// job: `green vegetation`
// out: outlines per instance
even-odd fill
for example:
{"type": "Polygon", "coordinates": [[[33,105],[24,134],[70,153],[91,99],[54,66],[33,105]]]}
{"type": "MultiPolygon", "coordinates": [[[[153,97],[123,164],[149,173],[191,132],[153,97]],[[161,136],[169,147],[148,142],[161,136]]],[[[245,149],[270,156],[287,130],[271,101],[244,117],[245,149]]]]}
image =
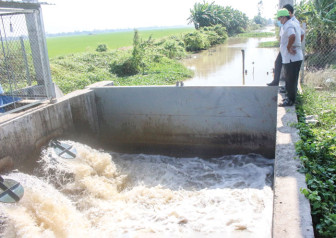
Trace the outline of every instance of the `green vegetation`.
{"type": "Polygon", "coordinates": [[[216,25],[220,25],[226,29],[229,36],[235,35],[235,34],[244,32],[247,28],[249,23],[248,17],[240,11],[236,10],[229,6],[225,7],[215,4],[215,2],[210,3],[204,2],[202,3],[195,3],[193,9],[190,10],[190,16],[188,19],[190,23],[194,23],[195,29],[199,29],[203,27],[207,27],[216,25]]]}
{"type": "Polygon", "coordinates": [[[336,4],[335,0],[306,0],[299,3],[295,8],[295,15],[301,21],[305,21],[308,27],[306,31],[305,82],[304,92],[299,98],[297,107],[298,121],[299,119],[298,127],[300,131],[301,140],[296,144],[297,152],[304,164],[302,171],[306,174],[307,189],[301,189],[301,191],[310,201],[315,237],[334,238],[336,233],[336,194],[335,190],[336,178],[336,95],[335,71],[336,65],[335,59],[336,35],[336,4]],[[304,119],[310,115],[313,115],[318,120],[314,123],[307,123],[304,119]],[[324,91],[316,91],[313,87],[318,87],[324,91]]]}
{"type": "Polygon", "coordinates": [[[311,88],[304,88],[304,93],[299,98],[297,107],[298,119],[299,120],[298,127],[300,131],[301,140],[296,145],[297,151],[304,164],[302,171],[306,174],[306,180],[308,189],[301,189],[301,192],[309,199],[312,210],[312,215],[316,237],[335,237],[336,231],[336,195],[335,191],[336,181],[336,132],[335,128],[336,122],[336,91],[334,86],[333,90],[325,91],[317,91],[311,88]],[[310,124],[305,123],[305,118],[309,115],[316,115],[318,119],[318,123],[310,124]]]}
{"type": "Polygon", "coordinates": [[[201,28],[199,31],[177,35],[172,35],[158,39],[154,39],[150,36],[144,41],[141,39],[137,30],[134,31],[133,42],[133,47],[129,47],[111,51],[103,44],[98,45],[95,51],[83,53],[71,54],[54,58],[50,60],[52,76],[54,81],[65,94],[99,81],[108,80],[114,81],[115,85],[169,85],[173,84],[177,81],[181,81],[192,76],[192,71],[187,69],[177,60],[186,56],[186,51],[197,51],[202,49],[206,49],[215,44],[223,43],[227,37],[226,29],[218,24],[214,26],[201,28]]]}
{"type": "Polygon", "coordinates": [[[82,89],[90,84],[101,81],[112,80],[116,86],[146,85],[172,85],[177,81],[181,81],[192,76],[192,72],[175,60],[163,56],[159,62],[152,62],[148,65],[148,69],[143,73],[130,76],[118,77],[114,74],[110,73],[110,69],[111,59],[122,57],[126,54],[130,55],[130,51],[120,50],[119,51],[96,53],[96,52],[75,54],[57,58],[51,59],[50,63],[53,80],[65,94],[78,89],[82,89]]]}
{"type": "Polygon", "coordinates": [[[279,46],[279,42],[277,41],[269,41],[265,42],[261,42],[258,44],[258,48],[278,48],[279,46]]]}
{"type": "MultiPolygon", "coordinates": [[[[128,47],[132,45],[133,34],[134,34],[133,30],[122,32],[116,32],[100,34],[68,36],[57,37],[53,37],[47,38],[48,52],[50,58],[72,54],[77,53],[92,52],[96,50],[97,46],[101,44],[105,44],[109,50],[113,50],[118,49],[124,47],[128,47]]],[[[183,34],[196,31],[192,28],[185,27],[187,28],[174,28],[150,30],[145,30],[141,31],[142,37],[147,38],[151,36],[153,39],[157,39],[168,36],[172,35],[176,35],[183,34]]]]}
{"type": "Polygon", "coordinates": [[[211,46],[222,43],[228,38],[225,28],[220,25],[214,25],[216,26],[203,27],[198,30],[198,31],[184,35],[183,40],[187,51],[198,51],[210,48],[211,46]]]}
{"type": "Polygon", "coordinates": [[[299,20],[307,22],[308,27],[306,33],[306,50],[308,58],[306,62],[310,69],[320,69],[328,66],[332,62],[329,62],[330,58],[330,54],[335,54],[336,40],[335,42],[336,34],[336,0],[309,0],[307,1],[301,1],[299,5],[296,6],[296,10],[295,14],[299,20]],[[320,54],[319,61],[314,60],[316,54],[320,54]]]}
{"type": "Polygon", "coordinates": [[[103,52],[107,51],[107,47],[106,44],[102,44],[98,45],[98,47],[96,49],[97,52],[103,52]]]}
{"type": "Polygon", "coordinates": [[[237,37],[274,37],[275,35],[274,33],[270,32],[250,32],[246,33],[242,33],[235,36],[237,37]]]}

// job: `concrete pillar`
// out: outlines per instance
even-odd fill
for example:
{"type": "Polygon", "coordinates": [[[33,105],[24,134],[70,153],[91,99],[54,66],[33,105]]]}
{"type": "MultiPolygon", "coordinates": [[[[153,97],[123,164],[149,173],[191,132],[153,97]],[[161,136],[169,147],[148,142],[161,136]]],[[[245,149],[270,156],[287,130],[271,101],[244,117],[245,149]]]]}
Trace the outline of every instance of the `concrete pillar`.
{"type": "Polygon", "coordinates": [[[46,92],[48,98],[55,98],[55,91],[53,83],[51,77],[49,61],[47,49],[46,40],[43,23],[42,16],[42,10],[40,7],[37,11],[36,9],[33,14],[25,14],[27,28],[28,30],[29,39],[32,55],[36,75],[36,79],[39,85],[45,85],[46,92]]]}
{"type": "Polygon", "coordinates": [[[25,14],[26,23],[28,32],[29,39],[31,50],[34,66],[36,75],[36,79],[39,85],[43,85],[44,83],[43,75],[42,70],[42,62],[40,57],[41,53],[41,50],[39,45],[38,36],[37,25],[36,14],[25,14]]]}

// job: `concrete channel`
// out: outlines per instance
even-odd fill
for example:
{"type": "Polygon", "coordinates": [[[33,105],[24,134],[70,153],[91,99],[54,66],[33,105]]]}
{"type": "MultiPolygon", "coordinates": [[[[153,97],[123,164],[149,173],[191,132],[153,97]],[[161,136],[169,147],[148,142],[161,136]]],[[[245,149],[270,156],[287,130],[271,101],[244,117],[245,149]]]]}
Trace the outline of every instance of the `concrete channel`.
{"type": "Polygon", "coordinates": [[[281,98],[276,87],[184,87],[168,86],[136,87],[119,87],[111,86],[111,82],[101,82],[59,98],[56,102],[45,104],[5,121],[0,122],[0,169],[19,168],[39,153],[51,138],[74,138],[85,143],[98,145],[118,152],[157,153],[177,156],[181,155],[210,157],[219,155],[232,154],[258,153],[267,158],[275,158],[274,181],[273,237],[314,237],[309,202],[300,192],[300,188],[306,188],[304,175],[296,171],[301,165],[295,154],[294,143],[299,139],[296,129],[291,126],[296,120],[295,108],[277,108],[278,102],[281,98]]]}

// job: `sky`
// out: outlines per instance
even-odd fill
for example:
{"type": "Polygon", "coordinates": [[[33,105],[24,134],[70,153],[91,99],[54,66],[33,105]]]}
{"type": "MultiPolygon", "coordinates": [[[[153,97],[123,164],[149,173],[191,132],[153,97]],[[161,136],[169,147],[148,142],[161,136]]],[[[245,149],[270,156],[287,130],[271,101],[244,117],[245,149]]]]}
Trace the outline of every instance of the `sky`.
{"type": "MultiPolygon", "coordinates": [[[[187,19],[190,14],[190,10],[196,2],[203,2],[203,0],[90,0],[49,0],[45,1],[54,5],[42,5],[42,9],[45,28],[46,33],[54,33],[80,31],[86,31],[110,29],[131,29],[143,27],[180,26],[186,26],[188,23],[187,19]]],[[[256,16],[258,12],[257,2],[261,0],[216,0],[214,4],[225,6],[230,6],[243,12],[250,18],[256,16]]],[[[268,18],[273,18],[276,11],[279,0],[263,0],[263,17],[268,18]]],[[[208,2],[213,2],[210,0],[208,2]]]]}

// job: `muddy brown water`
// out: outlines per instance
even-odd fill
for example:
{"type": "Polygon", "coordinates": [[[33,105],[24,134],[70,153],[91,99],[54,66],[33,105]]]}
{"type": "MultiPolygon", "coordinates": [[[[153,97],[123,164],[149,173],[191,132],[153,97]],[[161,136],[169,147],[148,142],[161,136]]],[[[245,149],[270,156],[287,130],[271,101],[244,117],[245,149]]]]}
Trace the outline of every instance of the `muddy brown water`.
{"type": "Polygon", "coordinates": [[[272,41],[276,38],[240,38],[230,38],[223,44],[214,47],[210,49],[190,56],[190,58],[183,60],[183,64],[194,71],[194,76],[192,79],[185,81],[185,86],[239,86],[243,85],[243,69],[242,50],[245,50],[245,67],[246,71],[245,76],[245,85],[250,86],[264,86],[273,79],[273,74],[274,62],[278,53],[278,48],[258,48],[259,42],[272,41]]]}

